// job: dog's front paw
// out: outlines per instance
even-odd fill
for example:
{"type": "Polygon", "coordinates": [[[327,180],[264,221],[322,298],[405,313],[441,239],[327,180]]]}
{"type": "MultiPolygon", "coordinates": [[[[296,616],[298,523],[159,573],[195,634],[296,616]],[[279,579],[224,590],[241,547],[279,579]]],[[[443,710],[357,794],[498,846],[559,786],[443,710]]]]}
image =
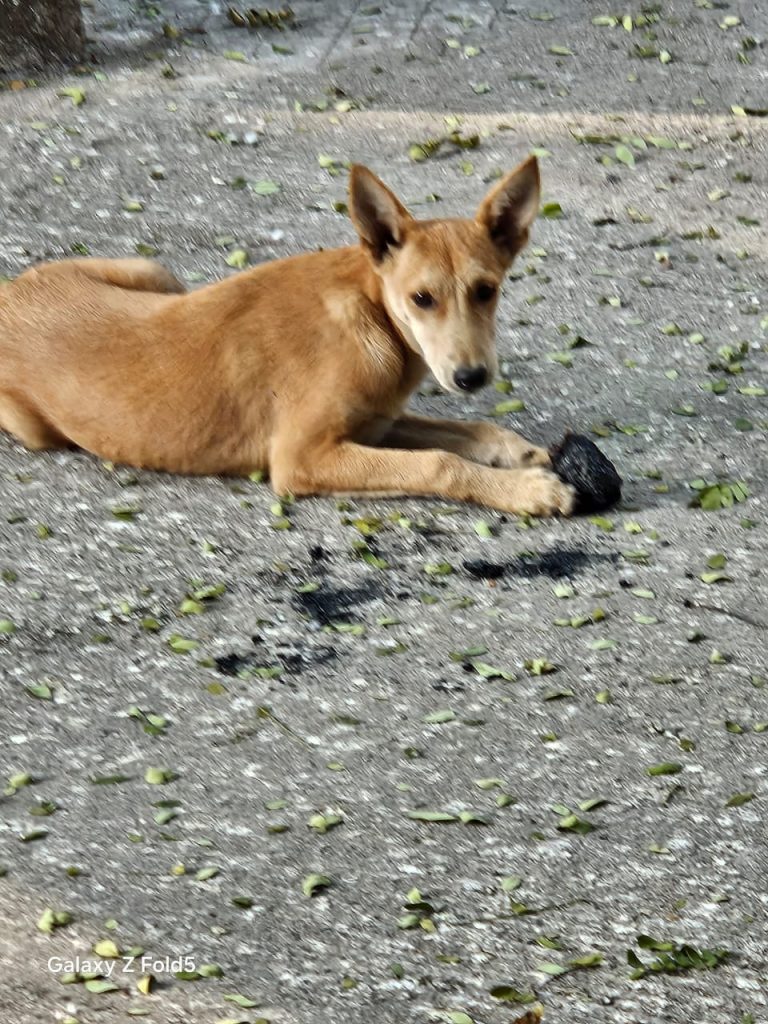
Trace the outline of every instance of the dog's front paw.
{"type": "Polygon", "coordinates": [[[489,460],[489,464],[496,467],[512,469],[517,468],[539,466],[551,467],[551,458],[549,453],[546,449],[536,446],[523,437],[511,431],[498,430],[493,437],[492,446],[492,455],[489,460]]]}
{"type": "Polygon", "coordinates": [[[520,461],[523,466],[534,466],[551,467],[551,458],[549,453],[546,449],[534,446],[532,446],[523,451],[520,461]]]}
{"type": "Polygon", "coordinates": [[[546,469],[537,467],[520,471],[515,496],[515,513],[544,517],[557,515],[568,516],[572,513],[576,496],[574,488],[564,483],[553,473],[546,469]]]}

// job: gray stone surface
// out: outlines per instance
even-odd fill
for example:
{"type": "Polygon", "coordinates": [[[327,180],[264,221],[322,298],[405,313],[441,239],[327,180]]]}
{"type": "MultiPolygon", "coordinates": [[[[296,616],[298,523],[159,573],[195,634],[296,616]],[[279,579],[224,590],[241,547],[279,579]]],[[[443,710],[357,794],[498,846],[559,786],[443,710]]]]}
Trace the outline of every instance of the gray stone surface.
{"type": "MultiPolygon", "coordinates": [[[[91,61],[84,72],[0,95],[0,271],[11,277],[34,261],[80,251],[116,256],[146,245],[192,283],[231,273],[225,258],[239,246],[255,261],[351,240],[351,225],[331,204],[344,199],[345,171],[331,176],[317,157],[368,162],[423,216],[469,212],[494,176],[534,146],[541,149],[546,202],[562,204],[561,219],[541,219],[501,306],[499,343],[507,374],[526,410],[503,420],[540,441],[595,427],[626,481],[624,505],[600,525],[585,519],[527,525],[490,512],[417,500],[303,501],[288,509],[292,530],[274,530],[273,495],[251,481],[188,480],[106,467],[82,453],[32,455],[0,438],[0,617],[17,628],[0,637],[0,775],[29,772],[35,783],[0,799],[1,1008],[6,1021],[125,1022],[138,1007],[154,1022],[271,1021],[281,1024],[448,1021],[504,1024],[524,1009],[489,994],[500,983],[538,996],[552,1021],[726,1024],[766,1021],[766,870],[766,470],[766,120],[736,111],[765,108],[765,16],[756,2],[713,6],[664,1],[652,32],[591,24],[613,10],[594,3],[295,3],[300,29],[283,33],[236,30],[214,2],[98,3],[88,8],[91,61]],[[111,993],[62,984],[47,968],[49,956],[85,956],[101,940],[221,967],[224,976],[185,982],[164,971],[148,997],[120,961],[111,993]],[[732,951],[731,961],[714,969],[629,980],[626,953],[640,935],[732,951]],[[412,163],[408,145],[445,133],[444,115],[461,115],[464,135],[481,134],[480,146],[412,163]],[[688,508],[694,479],[746,481],[750,499],[720,512],[688,508]],[[432,905],[435,930],[397,928],[412,887],[432,905]],[[227,587],[200,615],[178,613],[195,580],[227,587]],[[406,815],[415,808],[482,815],[488,824],[424,823],[406,815]],[[382,520],[369,545],[389,566],[378,570],[355,554],[368,518],[382,520]],[[477,557],[508,566],[496,584],[473,578],[462,564],[477,557]],[[70,911],[74,920],[48,936],[35,927],[45,908],[70,911]],[[559,804],[597,826],[587,835],[558,830],[559,804]],[[597,952],[603,963],[553,976],[537,969],[597,952]],[[515,676],[488,678],[450,654],[482,646],[474,660],[515,676]],[[168,719],[160,735],[147,734],[131,707],[168,719]],[[307,899],[301,881],[316,871],[333,883],[307,899]],[[318,812],[344,818],[324,835],[307,825],[318,812]],[[578,628],[554,624],[599,609],[606,617],[578,628]],[[671,62],[629,56],[635,45],[669,52],[671,62]],[[524,662],[546,658],[558,671],[531,676],[524,662]],[[145,782],[147,768],[175,773],[164,786],[145,782]],[[679,763],[679,774],[649,777],[649,765],[679,763]],[[168,644],[175,634],[200,645],[184,655],[168,644]],[[244,183],[268,180],[281,190],[260,196],[244,183]],[[58,95],[62,86],[83,88],[84,104],[58,95]],[[616,161],[616,146],[630,145],[636,166],[616,161]],[[223,997],[239,993],[259,1004],[241,1008],[223,997]],[[500,883],[513,874],[524,880],[510,896],[500,883]],[[96,786],[91,779],[115,774],[127,781],[96,786]],[[726,806],[734,794],[755,794],[740,806],[726,806]],[[226,142],[255,132],[255,146],[226,142]]],[[[447,415],[493,415],[498,391],[464,402],[426,389],[414,404],[447,415]]]]}
{"type": "Polygon", "coordinates": [[[0,73],[11,73],[56,63],[71,62],[82,57],[84,38],[82,11],[80,0],[0,0],[0,73]]]}

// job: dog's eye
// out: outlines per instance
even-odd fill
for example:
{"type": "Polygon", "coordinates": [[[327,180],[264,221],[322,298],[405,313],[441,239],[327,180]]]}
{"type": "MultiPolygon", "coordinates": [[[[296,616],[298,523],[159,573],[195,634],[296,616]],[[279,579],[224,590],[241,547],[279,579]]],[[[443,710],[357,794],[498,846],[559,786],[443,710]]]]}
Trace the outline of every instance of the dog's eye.
{"type": "Polygon", "coordinates": [[[477,301],[483,303],[488,302],[494,298],[496,294],[496,286],[486,282],[481,282],[475,287],[474,296],[477,301]]]}
{"type": "Polygon", "coordinates": [[[413,294],[411,298],[415,305],[423,309],[428,309],[433,307],[437,304],[434,298],[429,292],[420,291],[413,294]]]}

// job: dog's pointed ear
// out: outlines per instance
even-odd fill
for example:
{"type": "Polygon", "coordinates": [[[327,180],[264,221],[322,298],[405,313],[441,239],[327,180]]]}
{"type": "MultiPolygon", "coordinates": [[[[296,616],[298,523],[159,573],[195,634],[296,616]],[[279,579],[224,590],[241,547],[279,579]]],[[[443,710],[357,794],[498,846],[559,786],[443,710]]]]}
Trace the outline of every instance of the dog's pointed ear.
{"type": "Polygon", "coordinates": [[[402,244],[405,226],[414,219],[397,198],[369,169],[362,165],[353,165],[349,179],[350,216],[363,245],[370,253],[375,262],[381,262],[389,250],[402,244]]]}
{"type": "Polygon", "coordinates": [[[540,197],[540,178],[536,156],[530,156],[506,175],[488,192],[477,211],[476,221],[486,228],[495,244],[511,258],[526,244],[530,227],[538,213],[540,197]]]}

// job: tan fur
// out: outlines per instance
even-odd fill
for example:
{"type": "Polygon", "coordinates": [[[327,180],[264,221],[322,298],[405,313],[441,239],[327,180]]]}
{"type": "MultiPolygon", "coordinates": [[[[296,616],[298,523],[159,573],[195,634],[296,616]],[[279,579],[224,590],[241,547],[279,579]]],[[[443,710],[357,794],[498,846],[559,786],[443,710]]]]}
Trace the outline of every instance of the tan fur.
{"type": "Polygon", "coordinates": [[[429,368],[445,388],[456,390],[453,373],[462,366],[495,369],[495,299],[478,301],[478,281],[498,289],[515,254],[525,244],[539,201],[538,169],[532,157],[500,181],[483,201],[474,220],[416,221],[370,170],[355,166],[350,177],[350,209],[361,245],[307,254],[262,265],[190,293],[162,266],[147,260],[70,260],[33,267],[0,291],[0,425],[32,449],[78,446],[112,461],[179,473],[243,475],[259,468],[268,471],[277,493],[310,494],[357,493],[434,495],[475,502],[510,512],[546,515],[571,512],[574,494],[548,470],[549,456],[517,435],[489,423],[430,420],[405,413],[406,402],[429,368]],[[414,294],[431,292],[434,308],[418,308],[414,294]]]}

